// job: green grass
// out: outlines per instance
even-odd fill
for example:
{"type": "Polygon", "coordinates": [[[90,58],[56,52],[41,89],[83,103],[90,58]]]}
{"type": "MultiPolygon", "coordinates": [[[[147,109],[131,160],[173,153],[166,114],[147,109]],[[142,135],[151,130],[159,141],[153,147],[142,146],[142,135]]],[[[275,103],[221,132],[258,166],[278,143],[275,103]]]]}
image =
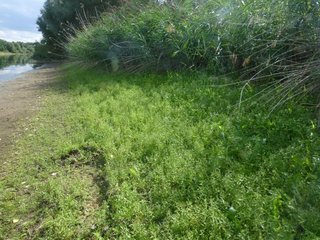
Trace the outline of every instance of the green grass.
{"type": "MultiPolygon", "coordinates": [[[[317,132],[315,114],[305,107],[289,103],[268,118],[268,109],[255,104],[240,111],[235,108],[241,91],[235,87],[213,87],[214,83],[223,81],[204,76],[186,76],[173,73],[161,76],[151,75],[106,75],[98,72],[69,70],[64,79],[66,90],[53,89],[46,101],[45,107],[27,127],[26,133],[19,140],[13,154],[15,161],[9,159],[3,166],[7,173],[0,183],[0,235],[5,239],[228,239],[315,239],[320,237],[320,193],[319,189],[320,159],[320,138],[317,132]]],[[[247,95],[254,94],[256,90],[251,90],[247,95]]]]}

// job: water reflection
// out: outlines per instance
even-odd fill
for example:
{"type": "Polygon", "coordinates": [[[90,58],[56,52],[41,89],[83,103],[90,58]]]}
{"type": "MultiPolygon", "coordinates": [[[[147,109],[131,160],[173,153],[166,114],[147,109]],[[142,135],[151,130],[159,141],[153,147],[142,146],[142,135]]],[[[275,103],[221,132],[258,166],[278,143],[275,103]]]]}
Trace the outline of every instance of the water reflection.
{"type": "Polygon", "coordinates": [[[11,65],[24,65],[30,62],[31,58],[31,56],[29,55],[9,55],[7,56],[0,56],[0,71],[3,67],[4,68],[11,65]]]}
{"type": "Polygon", "coordinates": [[[7,56],[0,56],[0,82],[1,82],[16,78],[19,74],[32,70],[36,65],[36,63],[32,61],[31,57],[27,55],[11,55],[7,56]]]}

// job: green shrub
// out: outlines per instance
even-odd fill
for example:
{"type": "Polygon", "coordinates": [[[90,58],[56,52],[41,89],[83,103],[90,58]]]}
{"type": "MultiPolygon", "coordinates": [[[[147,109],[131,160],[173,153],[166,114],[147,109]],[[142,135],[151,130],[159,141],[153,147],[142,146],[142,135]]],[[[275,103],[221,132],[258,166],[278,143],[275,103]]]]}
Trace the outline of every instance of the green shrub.
{"type": "Polygon", "coordinates": [[[283,3],[276,4],[284,10],[273,11],[272,6],[261,1],[253,1],[244,5],[230,2],[218,3],[210,1],[206,3],[192,7],[187,4],[177,5],[166,5],[128,6],[122,8],[110,14],[106,14],[101,21],[78,32],[77,37],[73,38],[67,48],[71,57],[83,61],[94,60],[98,62],[107,60],[109,54],[117,56],[123,68],[126,69],[129,57],[130,62],[129,66],[142,64],[144,69],[176,70],[182,67],[187,68],[205,68],[210,71],[221,72],[221,66],[226,71],[234,68],[238,68],[245,65],[249,65],[249,59],[255,57],[251,62],[262,63],[259,57],[266,55],[260,50],[266,50],[266,46],[261,44],[260,40],[268,41],[278,35],[283,13],[288,9],[283,7],[283,3]],[[261,17],[262,8],[264,12],[261,17]]]}
{"type": "Polygon", "coordinates": [[[103,65],[115,71],[119,69],[132,72],[139,71],[164,71],[186,69],[204,70],[213,73],[237,73],[247,80],[245,87],[252,81],[259,82],[266,79],[272,83],[286,83],[277,88],[267,88],[260,94],[267,100],[271,98],[275,101],[272,105],[276,107],[285,101],[300,94],[317,90],[319,73],[317,69],[319,58],[318,48],[319,36],[318,32],[319,18],[317,1],[269,1],[259,0],[237,1],[213,1],[209,0],[201,3],[191,3],[186,1],[179,4],[172,4],[126,5],[110,14],[105,14],[98,23],[90,25],[79,31],[66,47],[71,59],[89,65],[103,65]],[[274,94],[274,89],[281,93],[274,94]]]}

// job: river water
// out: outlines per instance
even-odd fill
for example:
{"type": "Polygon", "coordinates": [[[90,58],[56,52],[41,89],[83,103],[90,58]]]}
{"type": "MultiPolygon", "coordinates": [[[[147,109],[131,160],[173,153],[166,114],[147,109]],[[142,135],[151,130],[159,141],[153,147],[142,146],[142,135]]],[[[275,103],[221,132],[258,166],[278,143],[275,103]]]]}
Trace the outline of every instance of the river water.
{"type": "Polygon", "coordinates": [[[30,56],[24,55],[12,55],[8,56],[0,56],[0,84],[6,81],[8,81],[14,79],[23,73],[28,72],[33,70],[36,66],[35,62],[32,60],[30,56]]]}

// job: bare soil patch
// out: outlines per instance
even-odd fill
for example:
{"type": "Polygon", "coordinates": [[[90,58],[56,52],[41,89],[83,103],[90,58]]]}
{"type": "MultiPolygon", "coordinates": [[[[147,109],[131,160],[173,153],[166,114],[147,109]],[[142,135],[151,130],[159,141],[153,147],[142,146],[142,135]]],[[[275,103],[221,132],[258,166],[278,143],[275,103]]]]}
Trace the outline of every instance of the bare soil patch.
{"type": "Polygon", "coordinates": [[[3,83],[0,83],[0,160],[4,160],[6,157],[6,153],[8,149],[13,143],[14,135],[18,133],[19,129],[18,126],[18,122],[26,120],[33,115],[33,113],[39,110],[41,101],[45,93],[44,89],[48,89],[50,85],[58,75],[57,70],[58,64],[47,64],[40,68],[22,75],[14,80],[3,83]]]}

